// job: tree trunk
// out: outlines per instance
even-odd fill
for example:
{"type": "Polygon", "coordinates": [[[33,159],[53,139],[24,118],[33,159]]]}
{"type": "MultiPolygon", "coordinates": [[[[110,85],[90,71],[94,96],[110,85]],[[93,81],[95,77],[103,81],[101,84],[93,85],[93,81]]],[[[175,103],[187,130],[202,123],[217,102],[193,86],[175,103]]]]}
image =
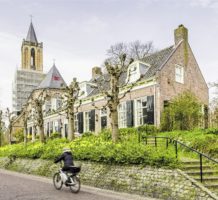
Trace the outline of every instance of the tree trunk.
{"type": "Polygon", "coordinates": [[[36,141],[35,140],[36,130],[36,126],[34,126],[32,130],[32,142],[36,141]]]}
{"type": "Polygon", "coordinates": [[[43,143],[45,143],[44,130],[43,124],[42,126],[38,126],[38,132],[40,136],[40,141],[43,143]]]}
{"type": "Polygon", "coordinates": [[[71,142],[75,137],[74,132],[75,132],[74,127],[74,115],[69,114],[68,125],[68,138],[71,142]]]}
{"type": "Polygon", "coordinates": [[[11,146],[12,142],[12,129],[13,128],[9,127],[9,143],[11,146]]]}
{"type": "Polygon", "coordinates": [[[2,130],[0,128],[0,147],[2,147],[2,130]]]}
{"type": "Polygon", "coordinates": [[[27,128],[28,127],[24,126],[24,143],[26,146],[27,142],[27,128]]]}
{"type": "Polygon", "coordinates": [[[112,136],[112,140],[113,142],[117,142],[119,138],[119,134],[118,123],[118,114],[117,109],[116,109],[112,111],[111,114],[111,120],[112,136]]]}

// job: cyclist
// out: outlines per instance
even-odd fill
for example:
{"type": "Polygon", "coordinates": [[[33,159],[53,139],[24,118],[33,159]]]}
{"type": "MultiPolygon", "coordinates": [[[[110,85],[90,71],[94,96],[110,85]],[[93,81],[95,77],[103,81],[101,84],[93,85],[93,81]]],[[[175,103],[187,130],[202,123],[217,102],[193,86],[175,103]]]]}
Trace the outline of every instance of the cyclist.
{"type": "MultiPolygon", "coordinates": [[[[70,171],[70,167],[74,166],[73,158],[72,153],[70,148],[65,147],[64,149],[63,147],[63,151],[62,155],[55,160],[54,163],[59,163],[57,162],[63,161],[64,163],[64,167],[63,165],[62,171],[65,172],[70,171]]],[[[66,182],[71,183],[72,183],[71,178],[70,180],[69,176],[66,182]]]]}

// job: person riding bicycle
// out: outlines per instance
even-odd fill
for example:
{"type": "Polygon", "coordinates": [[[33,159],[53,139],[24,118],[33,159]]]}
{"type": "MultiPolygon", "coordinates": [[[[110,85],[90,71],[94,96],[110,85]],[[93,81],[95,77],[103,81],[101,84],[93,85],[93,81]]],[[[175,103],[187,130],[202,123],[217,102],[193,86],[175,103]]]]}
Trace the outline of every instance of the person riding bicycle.
{"type": "MultiPolygon", "coordinates": [[[[57,163],[62,161],[64,162],[64,166],[62,167],[62,171],[65,172],[70,171],[70,169],[73,165],[74,167],[73,156],[70,148],[65,148],[67,147],[63,148],[63,152],[61,156],[56,159],[55,159],[54,163],[57,163]]],[[[67,181],[67,182],[71,182],[69,178],[67,181]]]]}

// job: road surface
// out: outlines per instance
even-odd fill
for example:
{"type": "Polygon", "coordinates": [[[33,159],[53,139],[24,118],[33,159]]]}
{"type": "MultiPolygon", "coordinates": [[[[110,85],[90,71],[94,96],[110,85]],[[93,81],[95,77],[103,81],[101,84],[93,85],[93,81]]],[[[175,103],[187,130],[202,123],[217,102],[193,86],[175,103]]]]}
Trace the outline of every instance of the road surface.
{"type": "Polygon", "coordinates": [[[54,188],[51,179],[46,178],[37,176],[22,174],[15,172],[8,171],[0,169],[0,200],[71,200],[69,199],[76,200],[155,200],[150,198],[144,198],[136,195],[132,195],[124,193],[120,193],[107,190],[99,189],[82,185],[81,190],[78,194],[71,193],[69,188],[64,187],[59,191],[54,188]]]}

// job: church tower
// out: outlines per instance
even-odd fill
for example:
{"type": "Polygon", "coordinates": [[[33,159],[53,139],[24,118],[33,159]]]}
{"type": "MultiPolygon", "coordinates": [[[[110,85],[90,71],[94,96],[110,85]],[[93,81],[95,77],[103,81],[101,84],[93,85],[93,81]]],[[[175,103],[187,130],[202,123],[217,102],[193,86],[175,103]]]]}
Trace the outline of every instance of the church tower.
{"type": "Polygon", "coordinates": [[[15,75],[15,77],[13,83],[12,105],[13,111],[17,113],[18,116],[20,112],[21,111],[24,104],[25,104],[29,97],[32,91],[37,88],[43,79],[44,79],[45,75],[43,72],[43,42],[39,43],[36,36],[32,21],[31,21],[27,35],[26,39],[23,39],[21,49],[21,68],[16,70],[15,75]]]}
{"type": "Polygon", "coordinates": [[[43,43],[38,43],[34,28],[32,22],[30,24],[28,33],[26,39],[23,40],[21,49],[22,61],[21,68],[25,70],[33,70],[42,72],[43,70],[43,43]]]}

